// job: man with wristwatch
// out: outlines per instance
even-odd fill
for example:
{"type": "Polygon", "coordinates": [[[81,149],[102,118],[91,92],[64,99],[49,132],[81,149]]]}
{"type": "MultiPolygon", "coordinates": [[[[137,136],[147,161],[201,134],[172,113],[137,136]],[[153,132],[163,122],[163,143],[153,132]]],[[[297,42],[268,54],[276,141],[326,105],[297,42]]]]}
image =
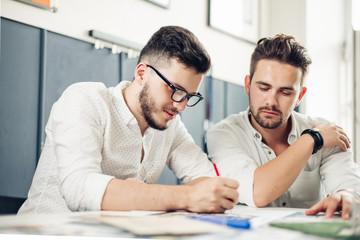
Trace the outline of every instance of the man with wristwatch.
{"type": "Polygon", "coordinates": [[[294,110],[299,104],[307,90],[304,84],[304,79],[311,61],[306,49],[294,37],[281,34],[270,38],[264,38],[259,40],[251,58],[250,73],[245,79],[245,90],[249,98],[249,110],[232,115],[215,125],[207,134],[207,139],[209,158],[217,164],[220,175],[236,179],[240,185],[238,189],[240,193],[239,202],[252,206],[262,207],[267,206],[308,208],[306,215],[313,215],[325,210],[327,217],[333,216],[334,212],[341,209],[343,219],[349,219],[353,191],[360,192],[360,173],[359,166],[354,162],[350,146],[350,141],[342,128],[323,119],[310,117],[299,113],[294,110]]]}

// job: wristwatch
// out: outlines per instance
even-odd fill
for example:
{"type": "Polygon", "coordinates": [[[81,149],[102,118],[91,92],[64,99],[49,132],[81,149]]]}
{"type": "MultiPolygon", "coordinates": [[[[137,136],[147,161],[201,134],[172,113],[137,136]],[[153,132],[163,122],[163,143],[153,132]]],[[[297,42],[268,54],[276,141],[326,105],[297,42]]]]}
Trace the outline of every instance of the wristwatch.
{"type": "Polygon", "coordinates": [[[301,135],[305,134],[309,134],[314,139],[315,145],[314,143],[314,148],[312,154],[314,154],[319,150],[322,148],[323,144],[323,139],[318,129],[314,128],[312,129],[305,129],[301,134],[301,135]]]}

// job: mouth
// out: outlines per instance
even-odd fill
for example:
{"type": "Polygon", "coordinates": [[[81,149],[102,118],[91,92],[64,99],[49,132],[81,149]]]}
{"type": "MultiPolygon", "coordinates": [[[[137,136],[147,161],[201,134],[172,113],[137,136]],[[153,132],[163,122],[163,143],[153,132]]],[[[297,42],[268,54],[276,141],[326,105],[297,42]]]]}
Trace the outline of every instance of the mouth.
{"type": "Polygon", "coordinates": [[[266,116],[264,117],[267,117],[269,118],[281,115],[281,112],[276,109],[263,108],[259,110],[266,116]]]}
{"type": "Polygon", "coordinates": [[[175,117],[177,113],[170,111],[166,110],[163,110],[164,113],[166,118],[169,120],[171,120],[175,117]]]}
{"type": "Polygon", "coordinates": [[[271,116],[275,116],[280,114],[277,112],[266,110],[261,111],[266,115],[271,116]]]}

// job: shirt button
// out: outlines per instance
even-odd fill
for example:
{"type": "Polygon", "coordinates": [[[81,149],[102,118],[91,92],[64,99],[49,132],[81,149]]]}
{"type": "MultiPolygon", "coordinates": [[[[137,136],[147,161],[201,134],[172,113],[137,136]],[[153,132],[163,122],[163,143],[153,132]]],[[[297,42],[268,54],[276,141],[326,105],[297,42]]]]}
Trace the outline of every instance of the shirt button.
{"type": "Polygon", "coordinates": [[[268,154],[271,154],[272,153],[269,149],[268,152],[268,154]]]}
{"type": "Polygon", "coordinates": [[[260,136],[257,132],[255,135],[256,138],[260,138],[260,136]]]}
{"type": "Polygon", "coordinates": [[[283,202],[282,205],[282,207],[286,207],[286,202],[283,202]]]}

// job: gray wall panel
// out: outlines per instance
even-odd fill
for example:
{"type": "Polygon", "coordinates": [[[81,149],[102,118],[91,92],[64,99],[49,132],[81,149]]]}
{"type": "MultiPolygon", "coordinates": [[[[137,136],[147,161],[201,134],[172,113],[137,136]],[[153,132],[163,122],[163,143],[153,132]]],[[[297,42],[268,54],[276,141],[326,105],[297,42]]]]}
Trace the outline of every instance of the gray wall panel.
{"type": "Polygon", "coordinates": [[[206,93],[207,86],[208,82],[206,77],[204,79],[201,84],[199,91],[204,97],[205,98],[196,105],[192,107],[186,107],[186,108],[181,114],[181,118],[184,124],[193,138],[196,144],[202,148],[203,150],[204,148],[204,121],[206,118],[206,113],[207,97],[205,93],[206,93]]]}
{"type": "Polygon", "coordinates": [[[244,87],[236,84],[230,83],[226,83],[226,95],[225,93],[226,99],[226,113],[225,111],[226,116],[228,116],[232,114],[238,113],[247,109],[249,105],[249,103],[248,96],[246,95],[244,87]]]}
{"type": "Polygon", "coordinates": [[[36,28],[27,26],[13,21],[1,18],[1,53],[0,76],[0,195],[4,196],[25,198],[31,183],[37,160],[38,107],[39,85],[40,47],[40,30],[36,28]]]}
{"type": "Polygon", "coordinates": [[[226,109],[225,108],[225,90],[226,82],[214,79],[213,82],[212,104],[211,115],[212,122],[215,124],[224,118],[226,109]]]}

